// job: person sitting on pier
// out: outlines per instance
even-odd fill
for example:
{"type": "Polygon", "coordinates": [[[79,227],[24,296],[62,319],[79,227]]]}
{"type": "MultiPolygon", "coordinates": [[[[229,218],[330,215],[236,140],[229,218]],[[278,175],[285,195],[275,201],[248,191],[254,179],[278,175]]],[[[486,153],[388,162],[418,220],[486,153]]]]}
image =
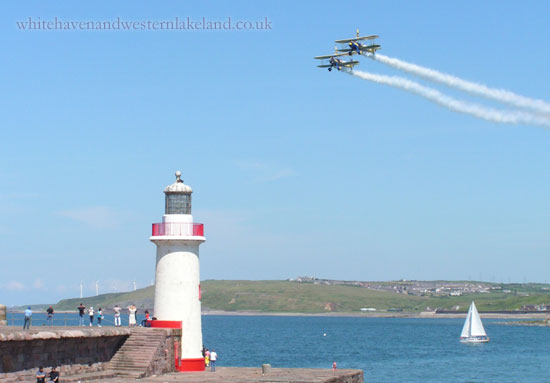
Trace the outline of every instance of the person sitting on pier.
{"type": "Polygon", "coordinates": [[[143,327],[151,327],[151,323],[150,315],[148,310],[145,310],[145,319],[142,320],[141,325],[143,327]]]}
{"type": "Polygon", "coordinates": [[[60,375],[58,371],[57,372],[55,365],[51,370],[49,374],[50,379],[49,383],[59,383],[59,375],[60,375]]]}
{"type": "Polygon", "coordinates": [[[36,382],[39,383],[45,383],[46,373],[44,372],[44,368],[41,366],[40,366],[38,371],[36,374],[36,382]]]}

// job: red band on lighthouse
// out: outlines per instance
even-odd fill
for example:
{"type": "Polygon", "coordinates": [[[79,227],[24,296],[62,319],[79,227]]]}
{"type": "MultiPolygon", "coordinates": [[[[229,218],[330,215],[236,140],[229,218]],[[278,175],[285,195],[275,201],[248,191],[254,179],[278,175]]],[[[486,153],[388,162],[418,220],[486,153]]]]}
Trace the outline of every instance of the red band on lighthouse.
{"type": "Polygon", "coordinates": [[[176,321],[158,320],[154,320],[152,321],[151,322],[151,327],[156,328],[181,329],[182,327],[182,322],[180,321],[176,321]]]}
{"type": "Polygon", "coordinates": [[[186,372],[195,371],[205,371],[205,362],[204,358],[190,358],[188,359],[181,359],[179,364],[178,371],[186,372]]]}

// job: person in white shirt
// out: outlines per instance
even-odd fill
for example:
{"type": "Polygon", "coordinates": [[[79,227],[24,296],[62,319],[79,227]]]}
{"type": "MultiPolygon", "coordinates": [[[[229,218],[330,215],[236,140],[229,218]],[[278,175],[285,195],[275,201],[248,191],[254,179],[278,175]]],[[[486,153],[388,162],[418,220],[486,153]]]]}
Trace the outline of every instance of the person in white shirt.
{"type": "Polygon", "coordinates": [[[210,362],[211,372],[215,372],[215,366],[217,359],[217,354],[213,348],[212,351],[210,353],[210,362]]]}
{"type": "Polygon", "coordinates": [[[113,307],[114,315],[114,322],[116,327],[120,327],[121,325],[121,308],[117,305],[115,305],[114,309],[113,307]]]}
{"type": "Polygon", "coordinates": [[[90,318],[90,322],[89,326],[93,326],[94,312],[94,311],[93,307],[90,307],[88,311],[89,317],[90,318]]]}

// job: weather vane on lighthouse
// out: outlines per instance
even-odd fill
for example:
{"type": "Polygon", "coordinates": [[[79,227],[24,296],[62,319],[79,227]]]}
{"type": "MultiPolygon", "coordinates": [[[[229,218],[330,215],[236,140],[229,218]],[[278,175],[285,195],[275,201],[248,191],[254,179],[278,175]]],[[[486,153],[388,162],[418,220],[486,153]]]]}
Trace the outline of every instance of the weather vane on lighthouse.
{"type": "Polygon", "coordinates": [[[152,227],[152,235],[150,239],[157,246],[154,313],[156,319],[152,323],[152,327],[175,328],[181,328],[182,336],[179,371],[203,371],[205,366],[201,351],[202,345],[200,276],[199,269],[199,247],[205,240],[203,223],[194,223],[191,213],[191,199],[192,189],[181,180],[181,171],[175,171],[176,181],[164,189],[165,197],[165,212],[161,223],[154,223],[152,227]]]}

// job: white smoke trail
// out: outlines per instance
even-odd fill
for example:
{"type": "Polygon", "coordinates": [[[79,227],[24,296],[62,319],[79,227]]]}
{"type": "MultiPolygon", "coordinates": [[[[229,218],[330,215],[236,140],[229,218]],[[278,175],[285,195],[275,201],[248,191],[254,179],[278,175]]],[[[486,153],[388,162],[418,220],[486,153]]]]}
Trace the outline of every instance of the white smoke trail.
{"type": "Polygon", "coordinates": [[[476,95],[518,107],[544,113],[550,113],[550,103],[542,100],[529,98],[506,90],[490,88],[485,85],[469,81],[431,69],[397,59],[388,57],[380,54],[375,54],[372,58],[380,62],[409,73],[417,75],[425,79],[432,81],[476,95]]]}
{"type": "Polygon", "coordinates": [[[546,118],[542,116],[520,111],[506,111],[490,108],[475,104],[468,103],[443,94],[435,89],[427,87],[415,82],[402,77],[381,75],[365,72],[355,70],[349,73],[357,77],[367,80],[391,86],[405,90],[421,96],[429,100],[454,111],[471,115],[483,119],[499,123],[520,124],[532,124],[541,126],[550,127],[550,118],[546,118]]]}

